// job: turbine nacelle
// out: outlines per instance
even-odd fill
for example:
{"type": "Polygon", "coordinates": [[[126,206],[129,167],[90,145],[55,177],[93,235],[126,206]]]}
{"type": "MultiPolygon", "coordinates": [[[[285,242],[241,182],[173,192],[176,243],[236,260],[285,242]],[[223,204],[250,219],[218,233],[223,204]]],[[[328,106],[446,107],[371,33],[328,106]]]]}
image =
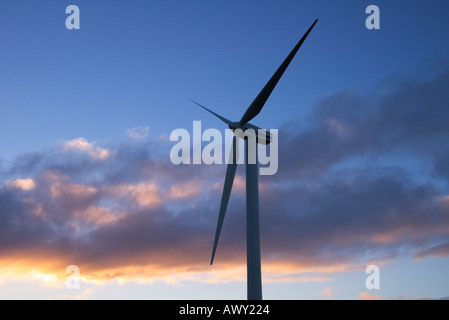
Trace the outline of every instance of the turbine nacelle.
{"type": "Polygon", "coordinates": [[[243,126],[239,123],[241,122],[231,122],[229,123],[229,127],[231,130],[242,129],[243,131],[243,126]]]}
{"type": "Polygon", "coordinates": [[[272,134],[268,131],[264,129],[258,127],[247,122],[242,122],[242,120],[238,122],[233,122],[222,116],[216,113],[204,106],[195,101],[191,100],[194,103],[212,114],[228,125],[228,126],[234,133],[234,135],[240,138],[245,139],[255,137],[258,144],[268,145],[272,140],[272,134]]]}
{"type": "Polygon", "coordinates": [[[228,127],[233,131],[234,135],[242,139],[246,139],[250,140],[255,139],[258,144],[267,145],[272,141],[272,135],[269,131],[260,128],[249,123],[242,125],[238,122],[231,122],[228,127]]]}

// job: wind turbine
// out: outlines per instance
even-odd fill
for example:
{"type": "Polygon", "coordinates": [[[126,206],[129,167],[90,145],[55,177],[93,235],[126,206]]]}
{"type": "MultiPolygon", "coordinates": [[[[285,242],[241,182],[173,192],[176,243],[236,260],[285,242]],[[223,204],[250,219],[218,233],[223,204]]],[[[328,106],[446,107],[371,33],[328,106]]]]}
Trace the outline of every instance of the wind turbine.
{"type": "MultiPolygon", "coordinates": [[[[248,300],[262,300],[262,294],[261,263],[260,252],[259,211],[258,176],[258,169],[257,158],[254,164],[249,162],[249,141],[245,137],[246,169],[246,211],[247,245],[247,296],[248,300]]],[[[192,100],[196,104],[209,112],[227,124],[231,130],[241,129],[244,132],[249,129],[258,130],[261,129],[249,123],[249,122],[258,115],[278,82],[299,49],[319,19],[317,18],[296,45],[252,103],[238,122],[233,122],[192,100]]],[[[237,167],[237,152],[238,148],[236,135],[234,135],[232,149],[230,154],[231,158],[228,164],[226,174],[216,230],[212,254],[210,264],[213,264],[214,259],[226,211],[237,167]]],[[[269,144],[271,135],[268,133],[263,137],[257,136],[257,143],[269,144]]],[[[250,151],[255,152],[257,157],[257,147],[250,151]]]]}

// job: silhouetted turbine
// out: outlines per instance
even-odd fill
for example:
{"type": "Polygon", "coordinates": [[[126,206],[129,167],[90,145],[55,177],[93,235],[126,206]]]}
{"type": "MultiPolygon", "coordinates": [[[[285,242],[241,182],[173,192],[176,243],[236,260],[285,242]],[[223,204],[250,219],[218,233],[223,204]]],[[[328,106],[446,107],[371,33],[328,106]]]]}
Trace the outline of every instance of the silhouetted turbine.
{"type": "MultiPolygon", "coordinates": [[[[248,142],[245,138],[246,168],[246,191],[247,213],[247,280],[248,300],[262,300],[262,294],[261,271],[260,246],[259,225],[259,209],[258,180],[257,147],[255,148],[256,156],[256,160],[255,164],[250,164],[248,160],[248,142]]],[[[209,112],[227,124],[231,130],[240,129],[244,132],[249,129],[258,130],[259,128],[248,122],[259,114],[270,95],[286,69],[305,40],[317,22],[318,18],[310,27],[261,91],[248,108],[242,117],[239,122],[233,122],[192,100],[196,104],[209,112]]],[[[230,160],[228,164],[226,174],[216,230],[210,265],[213,264],[214,259],[226,211],[236,171],[238,158],[237,153],[238,148],[237,141],[237,136],[234,135],[232,149],[230,153],[230,160]]],[[[269,133],[264,139],[257,138],[258,143],[268,144],[271,142],[269,133]]]]}

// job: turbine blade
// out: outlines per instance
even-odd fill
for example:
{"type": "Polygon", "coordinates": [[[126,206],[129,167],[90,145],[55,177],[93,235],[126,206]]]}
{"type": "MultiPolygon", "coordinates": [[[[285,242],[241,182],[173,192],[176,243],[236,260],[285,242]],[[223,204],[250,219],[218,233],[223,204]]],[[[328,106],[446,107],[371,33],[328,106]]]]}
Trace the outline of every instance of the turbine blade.
{"type": "Polygon", "coordinates": [[[248,108],[243,116],[240,121],[240,125],[244,125],[258,115],[261,110],[286,69],[305,40],[317,22],[318,20],[317,18],[315,21],[304,35],[290,53],[275,73],[268,82],[248,108]]]}
{"type": "Polygon", "coordinates": [[[232,149],[230,155],[230,160],[228,164],[224,186],[221,202],[218,220],[216,230],[211,260],[210,264],[213,265],[214,258],[220,235],[228,203],[230,196],[233,183],[236,171],[237,165],[238,153],[237,138],[238,137],[234,136],[232,149]]]}
{"type": "Polygon", "coordinates": [[[221,116],[207,108],[202,105],[198,103],[193,100],[190,99],[190,101],[194,103],[204,109],[212,114],[224,122],[229,125],[231,122],[231,121],[221,116]]]}

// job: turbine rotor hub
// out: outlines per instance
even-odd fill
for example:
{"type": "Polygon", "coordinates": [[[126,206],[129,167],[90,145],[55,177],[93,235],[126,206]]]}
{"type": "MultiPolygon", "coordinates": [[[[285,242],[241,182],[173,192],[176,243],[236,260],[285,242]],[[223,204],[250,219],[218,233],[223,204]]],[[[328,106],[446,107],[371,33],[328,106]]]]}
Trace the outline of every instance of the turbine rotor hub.
{"type": "Polygon", "coordinates": [[[244,132],[245,128],[238,122],[232,122],[229,124],[229,128],[232,130],[238,129],[242,129],[244,132]]]}

